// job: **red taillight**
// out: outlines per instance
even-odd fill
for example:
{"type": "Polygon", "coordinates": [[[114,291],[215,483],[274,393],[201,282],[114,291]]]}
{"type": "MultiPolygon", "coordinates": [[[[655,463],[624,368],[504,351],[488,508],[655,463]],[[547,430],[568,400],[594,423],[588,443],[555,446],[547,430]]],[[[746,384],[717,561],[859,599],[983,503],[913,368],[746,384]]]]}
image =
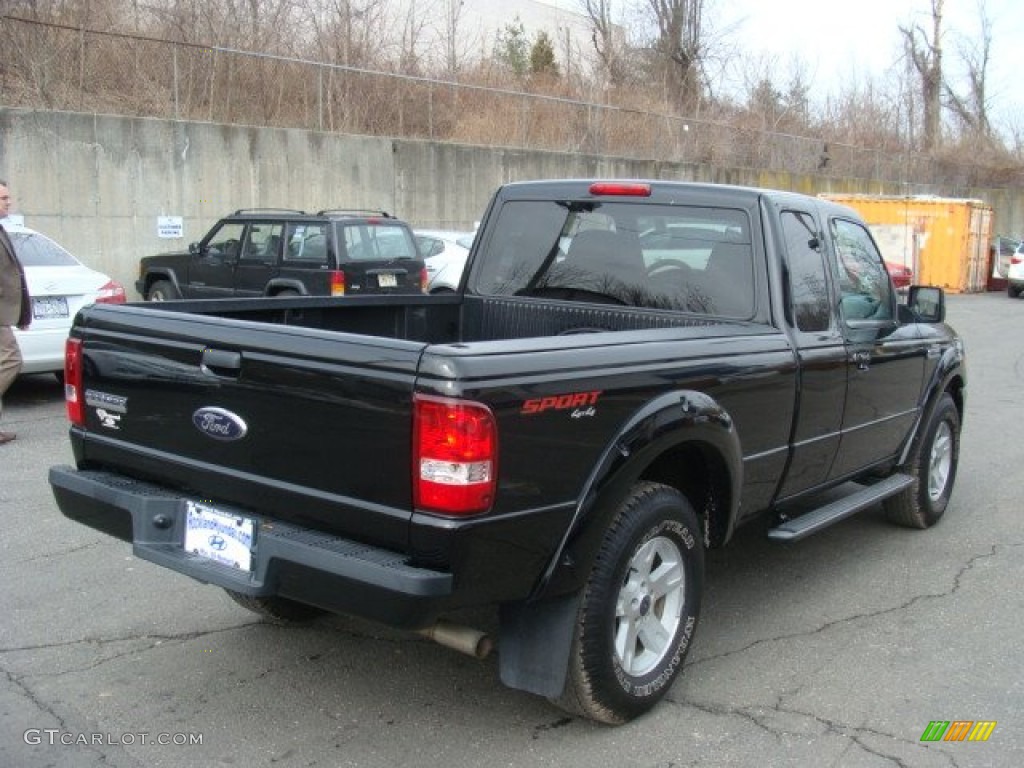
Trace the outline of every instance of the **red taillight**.
{"type": "Polygon", "coordinates": [[[428,270],[424,267],[420,273],[420,282],[421,290],[424,294],[429,292],[429,275],[428,270]]]}
{"type": "Polygon", "coordinates": [[[82,340],[75,338],[67,338],[65,345],[65,355],[64,378],[66,409],[67,415],[72,424],[79,426],[85,426],[85,408],[82,375],[82,340]]]}
{"type": "Polygon", "coordinates": [[[613,182],[595,182],[590,185],[589,190],[590,194],[594,195],[605,196],[615,195],[620,196],[632,196],[649,197],[651,194],[651,184],[643,183],[613,182]]]}
{"type": "Polygon", "coordinates": [[[486,406],[465,401],[416,395],[414,403],[413,466],[414,505],[417,509],[448,515],[469,515],[487,511],[493,502],[496,488],[497,430],[493,414],[486,406]]]}
{"type": "Polygon", "coordinates": [[[126,294],[123,286],[120,283],[110,280],[97,291],[96,303],[126,303],[126,294]]]}
{"type": "Polygon", "coordinates": [[[1011,258],[1011,264],[1016,265],[1021,263],[1024,261],[1024,257],[1019,256],[1014,254],[1011,258]]]}
{"type": "Polygon", "coordinates": [[[345,281],[345,273],[340,270],[335,270],[330,273],[330,296],[344,296],[346,288],[345,281]]]}

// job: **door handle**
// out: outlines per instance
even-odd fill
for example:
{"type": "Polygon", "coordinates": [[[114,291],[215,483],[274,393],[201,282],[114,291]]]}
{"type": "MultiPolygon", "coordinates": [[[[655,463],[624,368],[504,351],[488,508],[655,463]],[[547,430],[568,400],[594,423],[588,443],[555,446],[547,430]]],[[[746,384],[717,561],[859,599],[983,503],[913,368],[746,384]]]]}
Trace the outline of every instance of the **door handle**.
{"type": "Polygon", "coordinates": [[[866,371],[870,367],[871,357],[871,353],[864,351],[858,351],[851,354],[851,361],[856,364],[858,370],[866,371]]]}
{"type": "Polygon", "coordinates": [[[200,368],[205,373],[223,376],[233,376],[237,377],[240,373],[241,363],[241,353],[208,348],[203,350],[200,368]]]}

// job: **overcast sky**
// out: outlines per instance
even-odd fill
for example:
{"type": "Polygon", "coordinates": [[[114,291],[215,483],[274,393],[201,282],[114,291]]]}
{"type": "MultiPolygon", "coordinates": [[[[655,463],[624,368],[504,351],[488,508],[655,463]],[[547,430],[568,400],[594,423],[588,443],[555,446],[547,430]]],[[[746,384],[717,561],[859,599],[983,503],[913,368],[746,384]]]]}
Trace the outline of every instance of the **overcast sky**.
{"type": "MultiPolygon", "coordinates": [[[[918,24],[931,33],[930,0],[705,0],[705,11],[717,32],[729,32],[728,37],[753,57],[763,53],[774,60],[783,73],[788,72],[794,55],[804,64],[815,100],[837,91],[847,79],[854,76],[859,84],[870,78],[881,78],[899,62],[902,46],[898,26],[918,24]]],[[[988,81],[991,114],[997,119],[1024,126],[1024,87],[1021,83],[1021,73],[1024,68],[1024,0],[983,0],[993,28],[988,81]]],[[[958,40],[981,41],[977,0],[945,0],[945,63],[956,88],[958,40]]],[[[545,0],[565,8],[579,10],[579,0],[545,0]]],[[[647,0],[619,0],[622,7],[647,0]]]]}

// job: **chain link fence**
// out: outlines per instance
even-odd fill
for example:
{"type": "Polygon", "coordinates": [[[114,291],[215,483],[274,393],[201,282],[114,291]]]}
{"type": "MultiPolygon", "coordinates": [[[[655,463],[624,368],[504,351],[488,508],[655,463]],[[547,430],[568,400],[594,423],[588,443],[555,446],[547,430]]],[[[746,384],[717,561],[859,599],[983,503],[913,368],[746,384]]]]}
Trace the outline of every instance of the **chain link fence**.
{"type": "Polygon", "coordinates": [[[0,102],[11,107],[141,116],[218,123],[253,125],[534,149],[799,174],[818,174],[912,184],[937,184],[952,190],[993,184],[986,169],[966,164],[945,164],[923,154],[863,148],[834,142],[560,97],[335,65],[271,54],[170,42],[140,36],[80,29],[0,16],[0,46],[4,53],[0,71],[0,102]]]}

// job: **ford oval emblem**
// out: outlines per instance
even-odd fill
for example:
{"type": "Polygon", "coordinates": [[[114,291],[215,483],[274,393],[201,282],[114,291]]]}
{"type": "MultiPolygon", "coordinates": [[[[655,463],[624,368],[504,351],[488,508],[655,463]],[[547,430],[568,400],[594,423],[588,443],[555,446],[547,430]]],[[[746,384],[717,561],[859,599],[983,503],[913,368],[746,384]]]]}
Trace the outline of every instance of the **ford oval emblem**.
{"type": "Polygon", "coordinates": [[[217,407],[203,407],[194,412],[192,419],[193,423],[199,431],[214,439],[224,441],[234,441],[243,438],[247,432],[247,425],[241,417],[225,409],[217,407]]]}

